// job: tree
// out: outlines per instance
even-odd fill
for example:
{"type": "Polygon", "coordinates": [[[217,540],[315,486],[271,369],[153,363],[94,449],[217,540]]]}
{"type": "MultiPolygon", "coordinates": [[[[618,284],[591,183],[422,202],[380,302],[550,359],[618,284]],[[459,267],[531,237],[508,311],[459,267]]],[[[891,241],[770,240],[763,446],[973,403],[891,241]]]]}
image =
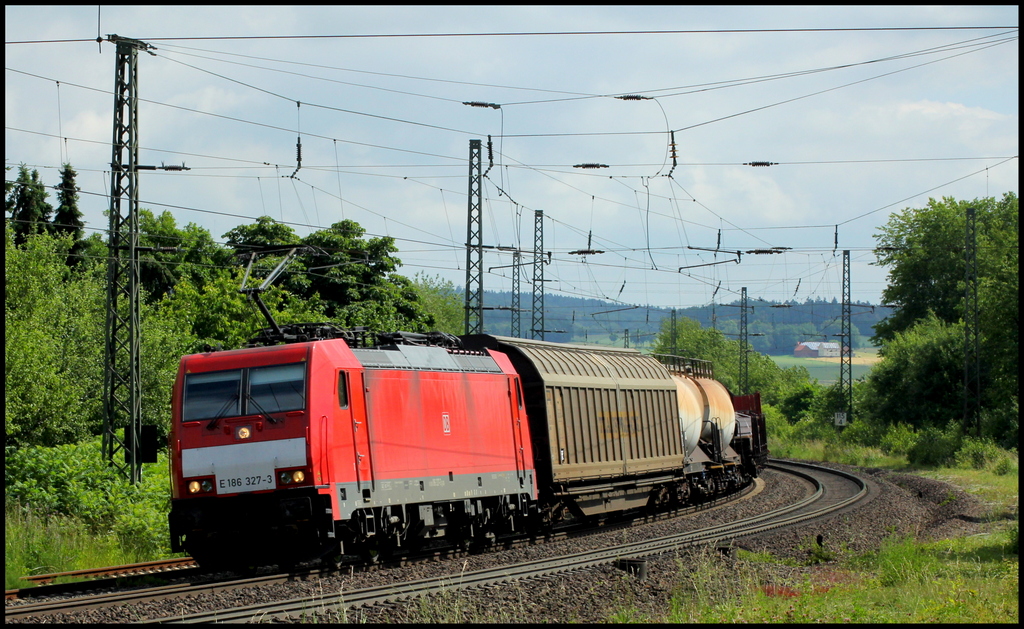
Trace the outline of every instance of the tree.
{"type": "Polygon", "coordinates": [[[295,293],[307,296],[317,294],[325,301],[327,317],[343,326],[365,326],[374,331],[389,331],[404,330],[420,332],[429,331],[434,325],[434,319],[418,301],[418,293],[412,281],[396,272],[402,261],[393,255],[398,251],[391,237],[363,239],[365,231],[357,222],[344,220],[333,224],[327,229],[317,231],[302,239],[302,244],[313,247],[318,253],[304,255],[302,260],[306,273],[299,277],[293,276],[287,287],[295,293]]]}
{"type": "Polygon", "coordinates": [[[228,245],[232,246],[238,253],[247,253],[255,248],[294,245],[300,243],[300,239],[291,227],[278,222],[268,216],[259,216],[254,224],[235,227],[223,235],[228,245]]]}
{"type": "Polygon", "coordinates": [[[933,313],[904,332],[899,332],[881,351],[883,358],[866,377],[867,388],[861,413],[867,414],[869,420],[879,424],[890,425],[905,423],[919,430],[928,427],[942,428],[962,415],[963,349],[963,327],[961,323],[947,323],[933,313]]]}
{"type": "MultiPolygon", "coordinates": [[[[1019,395],[1018,364],[1019,217],[1017,195],[1007,192],[999,201],[992,197],[959,202],[952,198],[930,199],[925,209],[908,208],[893,216],[876,237],[879,243],[878,264],[890,267],[889,284],[882,294],[885,301],[900,307],[889,317],[875,326],[875,341],[888,344],[900,339],[902,344],[915,342],[928,348],[949,336],[948,329],[960,325],[960,337],[948,341],[957,363],[958,377],[937,369],[911,369],[896,373],[902,377],[921,380],[907,383],[918,391],[930,391],[938,395],[944,386],[952,387],[951,393],[959,397],[963,380],[963,333],[965,282],[964,244],[966,208],[976,208],[979,321],[983,431],[1002,442],[1017,436],[1016,404],[1019,395]],[[939,335],[935,340],[921,337],[929,334],[939,335]],[[932,318],[948,327],[939,327],[932,318]]],[[[904,393],[901,388],[875,387],[876,403],[899,405],[904,401],[881,399],[888,396],[898,397],[904,393]]],[[[896,350],[883,349],[882,373],[886,371],[885,363],[899,354],[896,350]]]]}
{"type": "Polygon", "coordinates": [[[421,272],[414,275],[413,282],[418,296],[418,300],[422,305],[424,310],[432,316],[435,322],[435,329],[457,335],[463,334],[465,326],[463,300],[462,296],[451,281],[445,280],[438,276],[430,277],[421,272]]]}
{"type": "Polygon", "coordinates": [[[67,261],[68,266],[82,264],[81,254],[86,246],[83,241],[84,229],[83,214],[78,207],[79,189],[76,184],[76,172],[69,163],[64,163],[60,171],[61,183],[57,189],[58,206],[54,214],[52,228],[54,233],[70,234],[73,243],[67,261]]]}
{"type": "Polygon", "coordinates": [[[37,169],[30,172],[25,164],[20,164],[18,177],[8,199],[7,205],[12,214],[11,219],[14,231],[14,243],[19,245],[25,242],[27,235],[47,232],[53,208],[45,199],[49,196],[41,182],[37,169]]]}
{"type": "MultiPolygon", "coordinates": [[[[185,277],[177,284],[174,291],[164,296],[160,303],[160,310],[165,319],[183,322],[194,337],[193,343],[188,352],[200,351],[204,344],[230,349],[244,347],[246,342],[255,335],[256,331],[267,326],[266,322],[253,304],[239,292],[243,270],[235,269],[230,272],[218,275],[200,287],[191,278],[185,277]]],[[[307,299],[296,296],[277,286],[273,286],[261,296],[278,323],[324,321],[323,304],[318,298],[307,299]]]]}
{"type": "Polygon", "coordinates": [[[5,434],[7,446],[52,445],[75,442],[99,430],[102,419],[104,297],[104,279],[99,267],[70,268],[64,263],[72,243],[68,236],[29,235],[21,246],[14,246],[14,230],[9,224],[5,231],[5,434]]]}
{"type": "Polygon", "coordinates": [[[140,254],[140,280],[150,300],[155,302],[172,290],[182,277],[187,277],[196,285],[201,287],[207,282],[228,272],[233,263],[231,250],[215,243],[209,231],[191,222],[183,228],[179,228],[173,215],[167,210],[158,215],[146,209],[140,209],[139,214],[140,245],[157,249],[174,247],[175,251],[145,251],[140,254]]]}
{"type": "MultiPolygon", "coordinates": [[[[953,323],[963,318],[965,264],[964,259],[966,209],[973,207],[977,212],[977,257],[979,278],[991,278],[1001,270],[1006,274],[1008,261],[1015,258],[1018,245],[1018,199],[1014,193],[1007,193],[998,201],[991,197],[969,201],[958,201],[948,196],[941,200],[929,199],[926,208],[907,208],[891,216],[887,224],[875,236],[877,265],[889,267],[888,285],[883,291],[883,301],[899,308],[875,327],[876,334],[872,340],[879,344],[893,339],[897,333],[906,331],[933,312],[942,322],[953,323]]],[[[1017,301],[1014,297],[1012,304],[1015,314],[1017,301]]]]}

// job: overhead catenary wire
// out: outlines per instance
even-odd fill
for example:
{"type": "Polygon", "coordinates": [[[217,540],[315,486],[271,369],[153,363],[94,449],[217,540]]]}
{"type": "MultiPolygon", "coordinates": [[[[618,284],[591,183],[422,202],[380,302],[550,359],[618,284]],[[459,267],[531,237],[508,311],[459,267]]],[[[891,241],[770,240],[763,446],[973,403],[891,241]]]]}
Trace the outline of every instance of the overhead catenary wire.
{"type": "MultiPolygon", "coordinates": [[[[177,37],[140,37],[139,39],[150,41],[196,41],[265,40],[288,39],[351,39],[374,38],[420,38],[475,37],[543,36],[599,35],[662,35],[666,34],[785,33],[858,32],[940,31],[1013,29],[1017,27],[1010,25],[985,25],[961,26],[914,26],[802,28],[754,29],[704,29],[670,30],[560,31],[536,31],[445,33],[401,33],[306,35],[205,36],[177,37]]],[[[93,42],[95,39],[51,39],[49,40],[26,40],[5,42],[5,44],[65,43],[93,42]]]]}
{"type": "MultiPolygon", "coordinates": [[[[651,259],[651,264],[656,265],[654,258],[654,252],[656,249],[651,247],[650,238],[650,233],[648,230],[645,237],[647,246],[645,249],[649,258],[651,259]]],[[[341,201],[340,177],[340,173],[337,172],[340,170],[337,163],[337,159],[336,160],[335,169],[334,167],[335,172],[339,174],[339,189],[338,193],[339,201],[341,201]]],[[[649,182],[643,179],[643,177],[641,174],[641,183],[644,187],[646,192],[651,193],[650,188],[648,184],[649,182]]],[[[649,220],[652,215],[653,210],[649,210],[647,217],[649,220]]],[[[336,147],[337,140],[332,138],[332,142],[334,142],[336,147]]],[[[590,194],[592,201],[596,195],[590,194]]],[[[674,196],[669,196],[670,204],[674,196]]],[[[530,202],[530,198],[526,198],[525,201],[530,202]]],[[[517,208],[522,207],[517,204],[514,206],[517,208]]],[[[442,197],[445,190],[442,187],[442,197]]],[[[303,169],[305,170],[306,166],[304,164],[303,169]]],[[[514,165],[511,167],[520,167],[514,165]]],[[[507,170],[509,166],[506,166],[506,172],[507,170]]],[[[314,202],[315,200],[315,193],[314,195],[314,202]]],[[[64,135],[61,132],[60,135],[64,135]]],[[[308,217],[307,220],[308,223],[308,217]]]]}

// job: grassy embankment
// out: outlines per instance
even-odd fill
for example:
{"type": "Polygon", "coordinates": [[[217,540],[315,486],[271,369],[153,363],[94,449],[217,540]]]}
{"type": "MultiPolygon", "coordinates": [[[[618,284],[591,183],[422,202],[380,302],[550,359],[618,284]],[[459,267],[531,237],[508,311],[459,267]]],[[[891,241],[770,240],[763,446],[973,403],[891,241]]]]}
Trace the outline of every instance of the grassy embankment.
{"type": "Polygon", "coordinates": [[[707,553],[704,570],[681,569],[671,608],[657,618],[648,618],[627,607],[608,620],[615,622],[773,622],[938,622],[965,623],[984,622],[1017,623],[1019,612],[1019,480],[1017,453],[998,450],[993,457],[980,463],[968,456],[957,457],[957,466],[926,469],[912,467],[904,456],[887,455],[875,448],[812,441],[771,443],[773,456],[888,468],[949,483],[980,499],[988,507],[980,535],[931,542],[896,536],[884,539],[878,551],[862,553],[820,551],[807,539],[808,556],[802,561],[760,553],[738,552],[735,573],[726,578],[714,569],[715,553],[707,553]],[[822,564],[790,583],[782,584],[766,575],[781,566],[807,566],[822,564]]]}
{"type": "MultiPolygon", "coordinates": [[[[95,533],[81,519],[67,516],[45,516],[33,510],[11,503],[5,507],[5,589],[32,587],[31,583],[21,580],[22,576],[53,573],[127,564],[152,560],[161,558],[152,554],[136,551],[111,532],[95,533]]],[[[74,579],[61,579],[57,582],[71,581],[74,579]]]]}

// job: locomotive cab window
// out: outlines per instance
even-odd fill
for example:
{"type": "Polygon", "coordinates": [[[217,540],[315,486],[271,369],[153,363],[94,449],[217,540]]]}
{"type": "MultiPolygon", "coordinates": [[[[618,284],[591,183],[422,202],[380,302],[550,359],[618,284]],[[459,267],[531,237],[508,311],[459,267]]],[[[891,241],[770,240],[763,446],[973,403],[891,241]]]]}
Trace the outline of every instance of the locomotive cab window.
{"type": "Polygon", "coordinates": [[[182,421],[187,422],[207,419],[236,417],[259,413],[264,414],[305,409],[306,362],[300,363],[192,374],[185,375],[182,421]]]}
{"type": "Polygon", "coordinates": [[[261,412],[270,413],[303,409],[305,405],[305,363],[292,364],[253,368],[249,370],[249,402],[249,413],[261,412]]]}
{"type": "Polygon", "coordinates": [[[221,417],[236,416],[240,414],[242,370],[233,370],[209,373],[191,374],[186,375],[183,411],[183,421],[193,421],[221,417]]]}
{"type": "Polygon", "coordinates": [[[338,406],[342,409],[348,408],[349,404],[348,397],[347,372],[339,371],[337,375],[338,377],[337,389],[338,393],[338,406]]]}

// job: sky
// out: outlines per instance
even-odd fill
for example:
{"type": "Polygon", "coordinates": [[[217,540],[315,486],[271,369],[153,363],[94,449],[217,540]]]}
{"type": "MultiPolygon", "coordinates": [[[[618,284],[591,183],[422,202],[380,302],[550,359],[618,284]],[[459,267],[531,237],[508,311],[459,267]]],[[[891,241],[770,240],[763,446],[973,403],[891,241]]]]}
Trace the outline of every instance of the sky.
{"type": "Polygon", "coordinates": [[[406,277],[421,274],[465,286],[470,140],[482,140],[484,290],[511,290],[514,249],[524,250],[520,290],[531,292],[536,211],[542,211],[545,292],[667,308],[733,302],[745,287],[751,300],[842,299],[842,252],[849,249],[852,300],[880,304],[887,270],[874,264],[875,236],[893,212],[925,206],[930,198],[972,199],[1018,192],[1018,6],[477,6],[272,6],[247,8],[208,6],[6,6],[5,11],[5,166],[37,168],[44,183],[56,186],[60,164],[69,161],[79,173],[80,203],[89,232],[107,229],[116,45],[95,39],[113,34],[143,40],[155,48],[138,56],[138,140],[141,165],[185,165],[189,171],[142,171],[139,176],[140,206],[206,228],[219,243],[226,231],[265,215],[287,223],[301,236],[346,218],[358,222],[370,236],[392,236],[406,277]],[[782,254],[745,253],[775,248],[782,254]]]}

